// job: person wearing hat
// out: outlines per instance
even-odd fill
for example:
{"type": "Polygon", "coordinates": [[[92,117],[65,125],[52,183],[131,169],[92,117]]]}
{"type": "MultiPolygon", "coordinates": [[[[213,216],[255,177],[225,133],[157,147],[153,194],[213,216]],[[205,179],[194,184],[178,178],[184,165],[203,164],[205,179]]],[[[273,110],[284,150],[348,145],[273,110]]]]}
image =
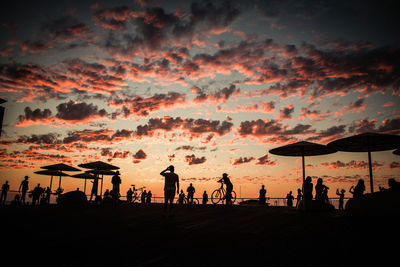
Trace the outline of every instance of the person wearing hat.
{"type": "Polygon", "coordinates": [[[230,180],[227,173],[223,173],[222,176],[222,178],[218,181],[220,182],[222,181],[226,186],[226,204],[228,205],[232,203],[232,197],[233,185],[230,180]]]}
{"type": "Polygon", "coordinates": [[[21,197],[21,201],[24,205],[25,204],[25,200],[26,194],[29,188],[29,180],[28,182],[29,176],[25,176],[23,181],[21,183],[19,188],[19,192],[21,192],[22,189],[21,197]]]}
{"type": "Polygon", "coordinates": [[[120,193],[120,189],[121,179],[119,175],[120,174],[119,171],[116,171],[115,175],[112,177],[112,181],[111,181],[113,186],[112,191],[112,197],[114,201],[114,204],[117,204],[119,199],[120,193]]]}

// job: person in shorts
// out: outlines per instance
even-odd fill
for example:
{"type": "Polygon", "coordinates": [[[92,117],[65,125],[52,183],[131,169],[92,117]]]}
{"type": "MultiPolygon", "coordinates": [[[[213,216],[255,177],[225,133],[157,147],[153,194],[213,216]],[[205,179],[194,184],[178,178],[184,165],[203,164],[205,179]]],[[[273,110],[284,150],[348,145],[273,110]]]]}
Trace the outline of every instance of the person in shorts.
{"type": "Polygon", "coordinates": [[[174,171],[174,167],[175,166],[171,165],[160,173],[160,175],[164,176],[165,180],[164,191],[164,210],[168,215],[172,215],[171,214],[173,203],[175,196],[175,191],[178,195],[179,193],[179,177],[174,171]]]}

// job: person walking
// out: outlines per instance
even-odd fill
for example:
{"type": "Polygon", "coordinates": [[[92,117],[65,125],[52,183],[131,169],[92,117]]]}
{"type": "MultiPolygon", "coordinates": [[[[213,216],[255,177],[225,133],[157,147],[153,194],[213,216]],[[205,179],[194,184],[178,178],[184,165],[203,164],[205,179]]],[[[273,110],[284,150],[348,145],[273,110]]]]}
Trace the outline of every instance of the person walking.
{"type": "Polygon", "coordinates": [[[192,184],[191,182],[190,185],[187,189],[187,200],[188,204],[193,204],[193,200],[195,191],[195,189],[192,184]]]}
{"type": "Polygon", "coordinates": [[[205,205],[206,205],[208,201],[208,195],[206,191],[204,191],[203,196],[202,202],[204,206],[205,205]]]}
{"type": "Polygon", "coordinates": [[[289,207],[293,207],[293,203],[294,197],[292,194],[292,191],[290,191],[287,195],[286,197],[287,201],[287,206],[289,207]]]}

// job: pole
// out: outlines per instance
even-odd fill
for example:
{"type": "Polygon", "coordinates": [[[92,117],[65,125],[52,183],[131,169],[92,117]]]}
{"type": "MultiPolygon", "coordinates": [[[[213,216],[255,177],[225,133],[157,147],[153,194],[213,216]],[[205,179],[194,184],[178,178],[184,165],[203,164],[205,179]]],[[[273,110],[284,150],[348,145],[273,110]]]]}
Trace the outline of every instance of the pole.
{"type": "Polygon", "coordinates": [[[84,192],[86,196],[86,181],[87,179],[85,177],[84,188],[84,192]]]}
{"type": "Polygon", "coordinates": [[[303,181],[303,185],[305,181],[305,164],[304,151],[302,154],[302,169],[303,181]]]}
{"type": "Polygon", "coordinates": [[[50,187],[50,191],[51,191],[53,178],[53,175],[51,175],[50,187]]]}
{"type": "Polygon", "coordinates": [[[60,174],[59,181],[59,187],[58,187],[60,190],[61,180],[61,176],[60,174]]]}
{"type": "Polygon", "coordinates": [[[375,192],[374,191],[373,186],[373,176],[372,167],[371,156],[371,152],[369,148],[368,149],[368,153],[369,169],[370,183],[371,193],[375,192]]]}

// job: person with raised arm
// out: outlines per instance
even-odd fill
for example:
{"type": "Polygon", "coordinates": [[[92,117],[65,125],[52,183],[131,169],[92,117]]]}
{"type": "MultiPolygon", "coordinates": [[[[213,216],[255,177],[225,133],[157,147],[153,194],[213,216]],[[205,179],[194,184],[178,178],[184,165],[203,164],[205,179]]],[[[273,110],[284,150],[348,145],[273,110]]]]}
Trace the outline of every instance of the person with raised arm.
{"type": "Polygon", "coordinates": [[[165,215],[172,216],[172,209],[173,203],[175,196],[175,191],[178,195],[179,193],[179,177],[175,172],[174,166],[172,164],[160,173],[160,175],[164,176],[165,180],[164,189],[164,209],[165,215]]]}

